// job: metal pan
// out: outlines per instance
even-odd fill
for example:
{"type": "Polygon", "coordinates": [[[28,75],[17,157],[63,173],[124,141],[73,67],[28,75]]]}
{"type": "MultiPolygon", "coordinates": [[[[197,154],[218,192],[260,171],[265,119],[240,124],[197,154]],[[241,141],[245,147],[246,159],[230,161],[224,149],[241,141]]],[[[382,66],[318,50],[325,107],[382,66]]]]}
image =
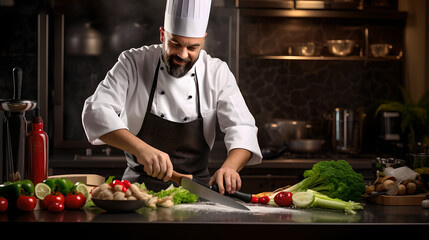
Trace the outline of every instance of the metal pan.
{"type": "Polygon", "coordinates": [[[319,152],[321,149],[325,141],[320,139],[296,139],[288,141],[289,149],[289,150],[293,152],[310,153],[319,152]]]}

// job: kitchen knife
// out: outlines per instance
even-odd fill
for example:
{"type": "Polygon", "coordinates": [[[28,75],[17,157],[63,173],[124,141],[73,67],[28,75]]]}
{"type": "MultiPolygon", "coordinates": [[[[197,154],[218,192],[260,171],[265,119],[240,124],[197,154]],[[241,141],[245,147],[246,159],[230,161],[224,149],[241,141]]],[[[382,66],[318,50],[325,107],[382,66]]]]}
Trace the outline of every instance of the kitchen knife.
{"type": "MultiPolygon", "coordinates": [[[[232,194],[230,194],[226,192],[225,193],[224,195],[227,196],[239,199],[243,201],[243,202],[250,203],[252,200],[252,194],[240,192],[238,191],[236,191],[232,194]]],[[[214,191],[219,192],[219,189],[217,184],[216,183],[210,188],[214,191]]]]}
{"type": "Polygon", "coordinates": [[[186,189],[192,193],[200,197],[213,202],[223,205],[238,209],[250,211],[247,207],[237,202],[236,201],[217,192],[190,179],[189,175],[185,176],[177,173],[178,172],[173,172],[172,180],[186,189]]]}

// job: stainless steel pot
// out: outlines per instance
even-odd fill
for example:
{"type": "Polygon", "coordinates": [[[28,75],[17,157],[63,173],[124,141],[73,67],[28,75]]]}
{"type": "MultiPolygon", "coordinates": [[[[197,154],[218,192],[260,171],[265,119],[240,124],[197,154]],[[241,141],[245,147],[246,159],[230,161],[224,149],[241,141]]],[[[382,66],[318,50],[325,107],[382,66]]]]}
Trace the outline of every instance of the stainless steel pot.
{"type": "Polygon", "coordinates": [[[309,130],[311,127],[311,125],[304,121],[284,119],[274,119],[274,121],[270,123],[265,124],[265,129],[273,143],[274,147],[278,147],[283,145],[290,140],[295,139],[303,139],[307,138],[309,130]]]}
{"type": "Polygon", "coordinates": [[[290,150],[293,152],[307,153],[311,153],[318,152],[320,151],[325,141],[321,139],[293,139],[295,140],[290,140],[288,145],[290,150]]]}
{"type": "Polygon", "coordinates": [[[92,24],[89,22],[85,22],[87,23],[77,25],[70,28],[66,33],[66,53],[72,55],[101,55],[103,48],[103,36],[99,31],[92,27],[92,24]]]}
{"type": "Polygon", "coordinates": [[[333,149],[338,152],[349,153],[359,153],[362,147],[363,131],[363,122],[366,116],[365,112],[358,110],[335,108],[333,114],[332,121],[333,125],[332,132],[332,143],[333,149]]]}

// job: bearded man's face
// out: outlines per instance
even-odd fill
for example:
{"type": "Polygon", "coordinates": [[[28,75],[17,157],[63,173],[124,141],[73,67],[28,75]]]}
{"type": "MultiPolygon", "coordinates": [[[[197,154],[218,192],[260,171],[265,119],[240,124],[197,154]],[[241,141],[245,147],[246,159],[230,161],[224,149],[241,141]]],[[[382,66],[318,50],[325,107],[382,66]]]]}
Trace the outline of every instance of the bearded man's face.
{"type": "Polygon", "coordinates": [[[163,47],[162,56],[167,69],[167,72],[174,77],[179,78],[184,76],[193,66],[198,59],[205,37],[201,38],[195,38],[185,37],[177,35],[172,34],[166,31],[162,27],[160,28],[161,40],[163,47]]]}

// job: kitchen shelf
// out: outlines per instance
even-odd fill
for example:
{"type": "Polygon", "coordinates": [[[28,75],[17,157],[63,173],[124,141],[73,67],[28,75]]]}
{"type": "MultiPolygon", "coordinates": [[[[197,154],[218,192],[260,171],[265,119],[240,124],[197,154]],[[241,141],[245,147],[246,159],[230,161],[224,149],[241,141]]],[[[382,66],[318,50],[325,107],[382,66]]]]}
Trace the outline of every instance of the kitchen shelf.
{"type": "Polygon", "coordinates": [[[276,17],[301,18],[331,18],[366,19],[374,19],[405,20],[407,16],[407,12],[391,11],[366,11],[352,10],[348,11],[320,10],[296,10],[274,9],[240,9],[240,15],[243,16],[276,17]]]}
{"type": "Polygon", "coordinates": [[[338,56],[301,56],[279,55],[252,55],[250,56],[242,56],[245,58],[253,58],[269,60],[312,60],[317,61],[321,60],[323,61],[327,60],[336,61],[398,61],[403,59],[402,56],[388,56],[376,58],[374,57],[352,56],[342,56],[344,57],[338,56]]]}

